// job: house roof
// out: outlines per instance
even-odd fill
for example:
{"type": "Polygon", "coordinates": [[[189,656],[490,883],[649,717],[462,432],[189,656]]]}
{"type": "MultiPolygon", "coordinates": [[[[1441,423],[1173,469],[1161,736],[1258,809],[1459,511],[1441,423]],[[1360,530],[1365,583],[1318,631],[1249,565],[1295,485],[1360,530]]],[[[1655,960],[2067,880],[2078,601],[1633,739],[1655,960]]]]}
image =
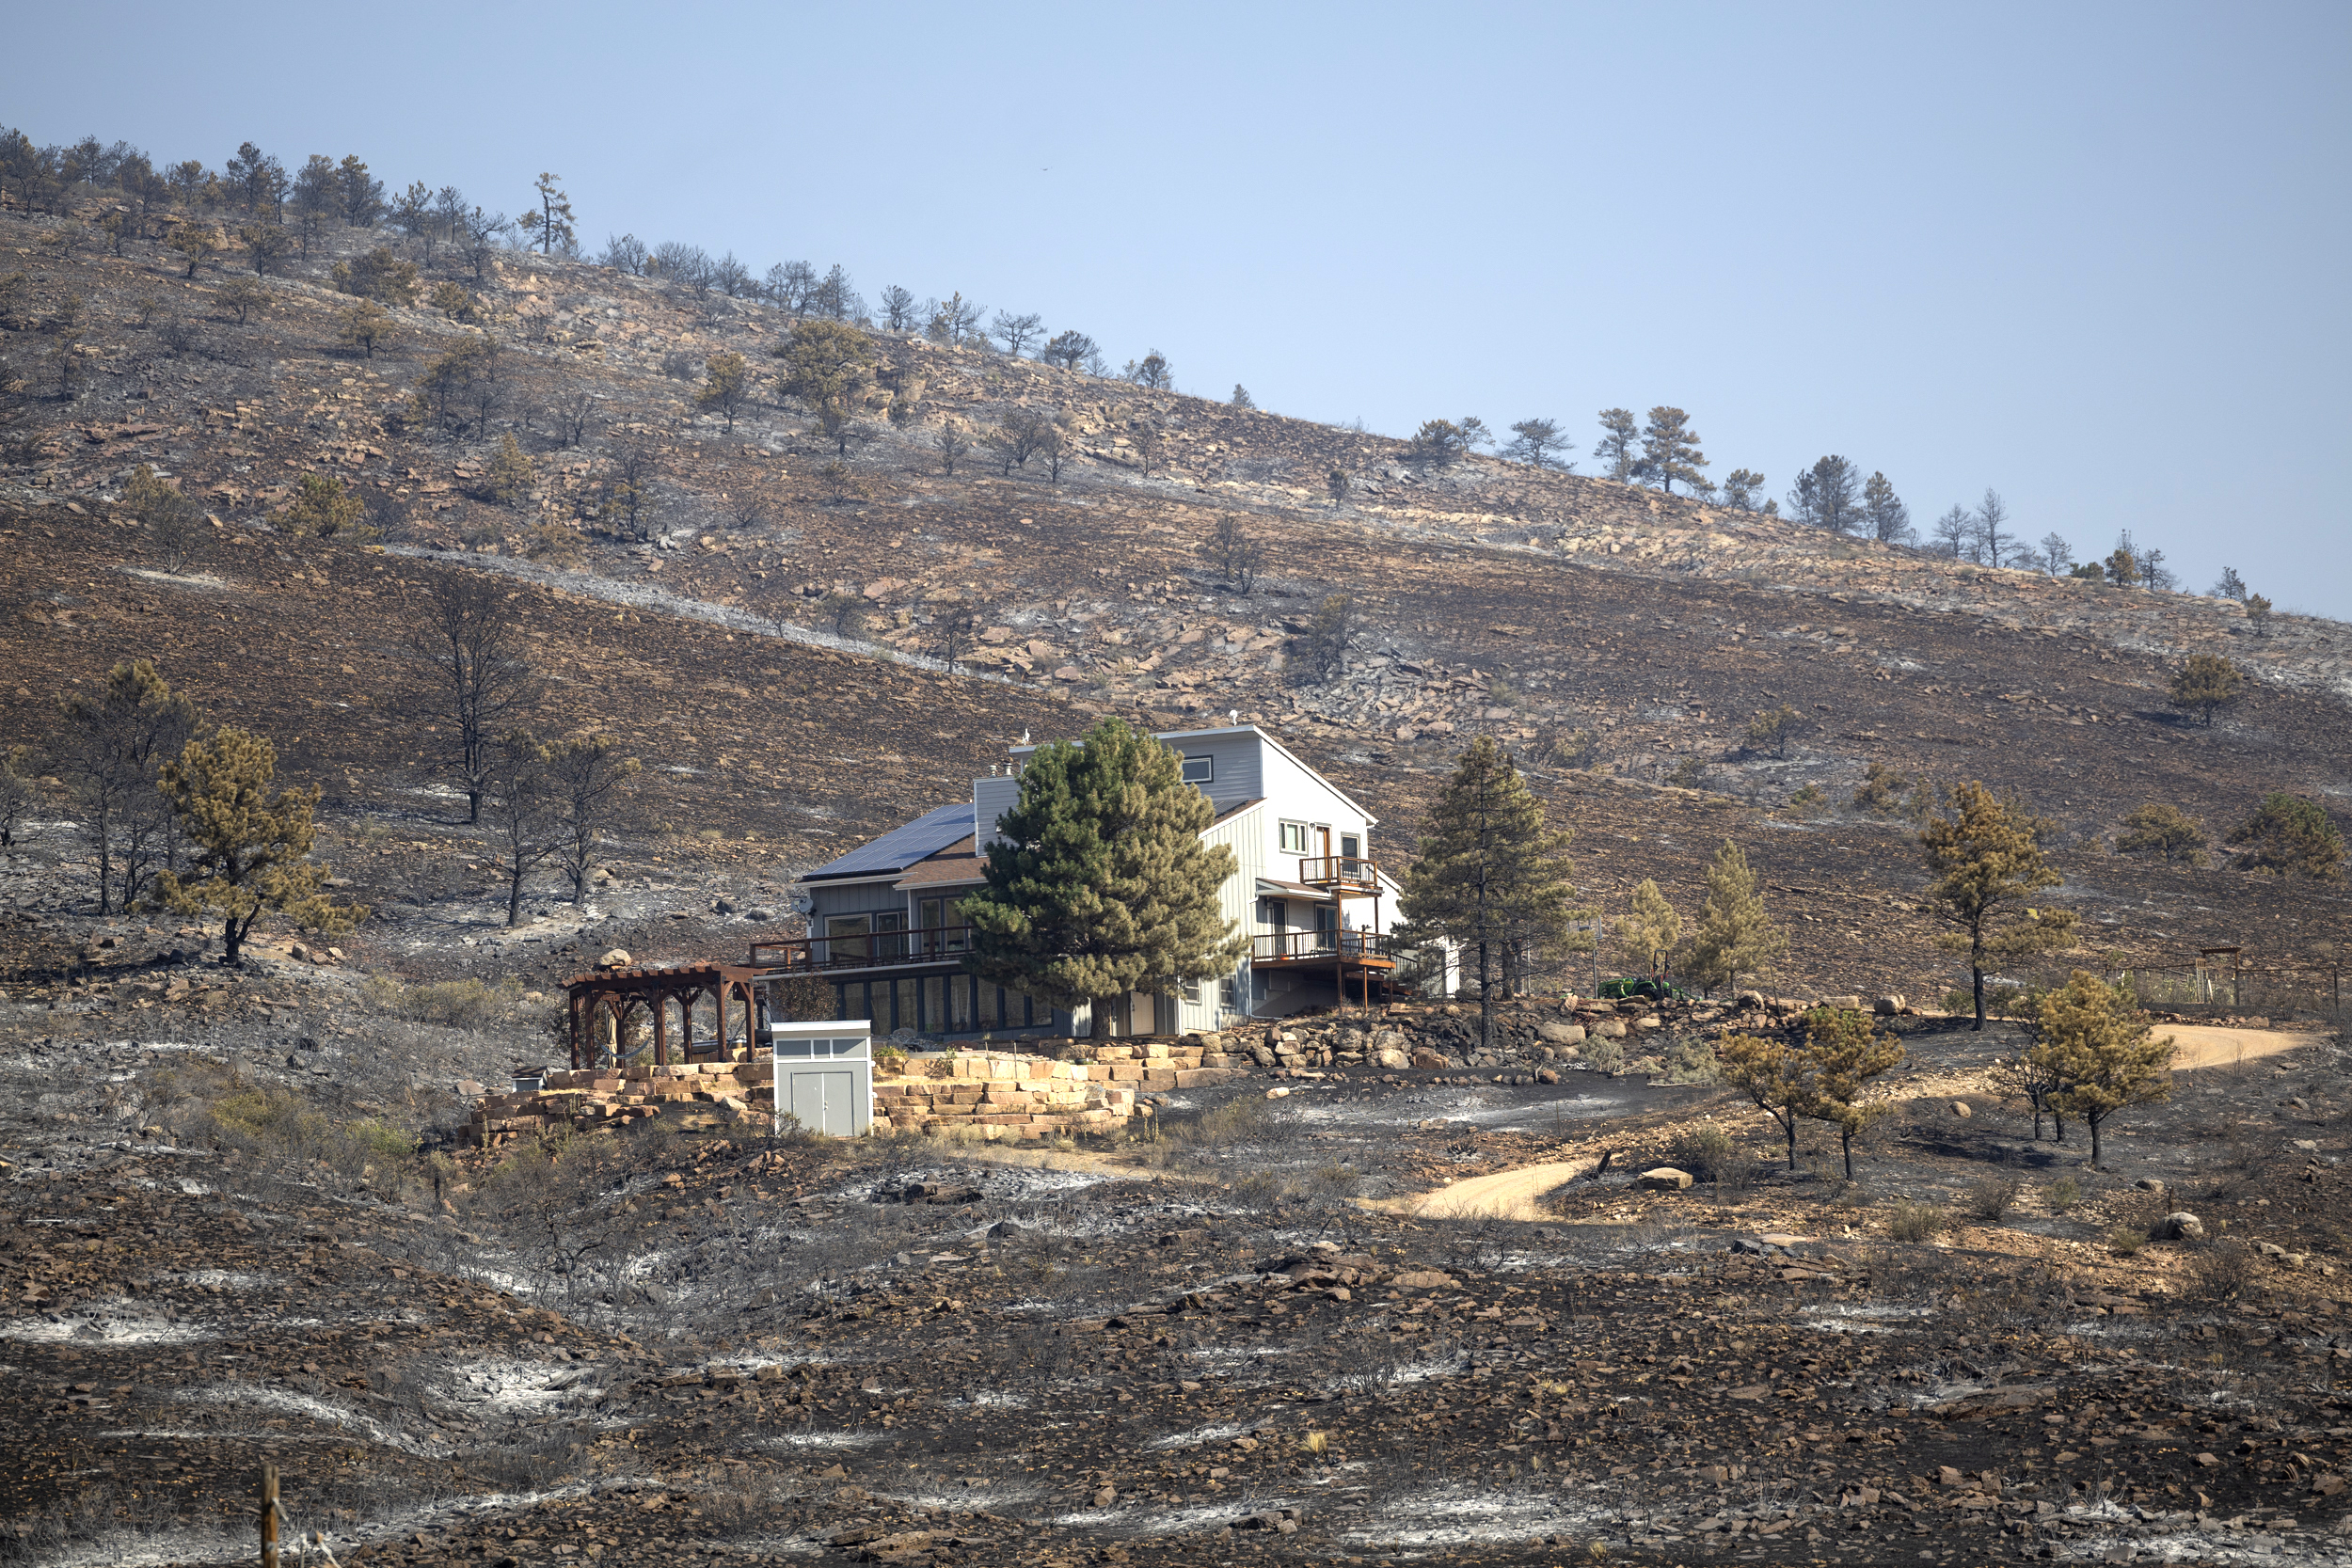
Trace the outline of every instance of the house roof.
{"type": "Polygon", "coordinates": [[[911,867],[894,885],[897,889],[910,889],[941,884],[976,883],[984,879],[985,858],[975,851],[973,836],[968,834],[963,839],[911,867]]]}
{"type": "Polygon", "coordinates": [[[973,802],[965,800],[940,807],[875,839],[805,876],[803,881],[898,873],[974,835],[973,802]]]}
{"type": "MultiPolygon", "coordinates": [[[[1368,826],[1377,826],[1377,817],[1289,749],[1276,736],[1255,724],[1239,724],[1187,731],[1155,732],[1153,737],[1170,745],[1185,739],[1227,736],[1256,736],[1288,758],[1302,770],[1363,816],[1368,826]]],[[[1009,749],[1013,755],[1025,756],[1040,749],[1034,745],[1022,745],[1009,749]]]]}

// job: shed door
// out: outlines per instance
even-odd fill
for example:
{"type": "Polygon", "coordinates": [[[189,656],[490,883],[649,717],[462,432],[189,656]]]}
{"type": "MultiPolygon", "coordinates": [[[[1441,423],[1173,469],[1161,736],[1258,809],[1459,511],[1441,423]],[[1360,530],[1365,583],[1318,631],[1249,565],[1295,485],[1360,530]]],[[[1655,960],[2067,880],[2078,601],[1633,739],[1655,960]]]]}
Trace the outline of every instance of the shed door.
{"type": "Polygon", "coordinates": [[[830,1136],[854,1136],[853,1099],[856,1084],[854,1070],[799,1070],[791,1073],[789,1113],[805,1130],[830,1136]]]}

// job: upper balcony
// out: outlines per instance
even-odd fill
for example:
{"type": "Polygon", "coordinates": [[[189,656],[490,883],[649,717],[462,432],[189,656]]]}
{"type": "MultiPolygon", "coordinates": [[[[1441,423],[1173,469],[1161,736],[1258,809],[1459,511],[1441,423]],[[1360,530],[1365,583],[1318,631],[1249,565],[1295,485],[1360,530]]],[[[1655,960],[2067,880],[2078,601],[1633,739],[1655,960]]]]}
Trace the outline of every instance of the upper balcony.
{"type": "Polygon", "coordinates": [[[1320,856],[1302,858],[1299,863],[1299,881],[1304,885],[1327,890],[1340,896],[1377,896],[1381,892],[1376,863],[1370,858],[1358,856],[1320,856]]]}

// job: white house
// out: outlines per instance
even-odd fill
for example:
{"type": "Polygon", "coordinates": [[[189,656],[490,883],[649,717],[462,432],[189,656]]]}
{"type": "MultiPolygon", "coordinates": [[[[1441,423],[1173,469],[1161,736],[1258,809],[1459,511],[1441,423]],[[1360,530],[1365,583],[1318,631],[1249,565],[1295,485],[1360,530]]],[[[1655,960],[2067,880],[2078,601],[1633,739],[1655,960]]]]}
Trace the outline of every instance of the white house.
{"type": "MultiPolygon", "coordinates": [[[[1111,1031],[1120,1035],[1216,1029],[1247,1017],[1270,1018],[1344,998],[1353,1004],[1387,995],[1397,967],[1387,934],[1394,923],[1399,884],[1375,863],[1374,816],[1254,724],[1162,734],[1157,737],[1182,754],[1184,780],[1209,796],[1218,814],[1200,837],[1232,848],[1238,868],[1219,891],[1226,915],[1251,937],[1251,952],[1232,975],[1162,998],[1138,994],[1120,999],[1111,1031]]],[[[941,806],[805,876],[810,936],[805,941],[759,944],[764,960],[814,971],[835,987],[835,1017],[870,1019],[878,1034],[908,1030],[932,1037],[1085,1034],[1091,1019],[977,979],[962,967],[971,934],[955,911],[958,899],[983,885],[984,852],[1020,793],[1019,769],[1037,748],[1024,746],[1003,773],[974,780],[971,800],[941,806]]]]}

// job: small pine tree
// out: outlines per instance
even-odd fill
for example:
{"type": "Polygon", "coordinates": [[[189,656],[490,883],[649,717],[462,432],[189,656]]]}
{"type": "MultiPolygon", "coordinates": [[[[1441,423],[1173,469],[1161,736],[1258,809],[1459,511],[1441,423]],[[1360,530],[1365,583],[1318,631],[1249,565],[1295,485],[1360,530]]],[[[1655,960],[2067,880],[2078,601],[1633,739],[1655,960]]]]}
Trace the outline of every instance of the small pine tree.
{"type": "Polygon", "coordinates": [[[1707,483],[1701,471],[1709,465],[1699,446],[1700,437],[1690,427],[1686,411],[1661,404],[1650,409],[1642,434],[1643,451],[1633,468],[1636,476],[1658,485],[1671,495],[1674,483],[1679,479],[1694,491],[1707,483]]]}
{"type": "Polygon", "coordinates": [[[1239,864],[1230,847],[1203,845],[1199,834],[1216,816],[1208,796],[1183,784],[1181,758],[1153,737],[1114,718],[1102,720],[1082,740],[1041,746],[1025,765],[1017,804],[993,826],[999,835],[987,851],[986,887],[958,906],[974,933],[967,967],[980,978],[1018,989],[1069,1009],[1091,1004],[1093,1037],[1108,1036],[1116,999],[1133,992],[1165,996],[1179,985],[1229,974],[1248,950],[1249,939],[1224,917],[1218,891],[1239,864]]]}
{"type": "Polygon", "coordinates": [[[1573,833],[1546,828],[1542,808],[1507,753],[1492,737],[1481,736],[1463,753],[1431,814],[1418,847],[1420,858],[1407,873],[1401,903],[1405,922],[1418,937],[1448,939],[1475,950],[1480,1000],[1481,1048],[1491,1049],[1498,962],[1509,957],[1568,947],[1574,887],[1566,853],[1573,833]]]}
{"type": "Polygon", "coordinates": [[[1741,1034],[1725,1035],[1717,1045],[1718,1070],[1724,1082],[1748,1097],[1754,1104],[1772,1117],[1786,1140],[1788,1168],[1796,1166],[1797,1125],[1809,1092],[1804,1065],[1797,1052],[1786,1041],[1776,1037],[1741,1034]]]}
{"type": "Polygon", "coordinates": [[[2264,870],[2279,875],[2326,879],[2342,875],[2345,853],[2343,836],[2320,804],[2282,791],[2265,795],[2253,814],[2228,835],[2227,844],[2246,847],[2241,855],[2248,869],[2264,870]]]}
{"type": "Polygon", "coordinates": [[[1295,644],[1291,661],[1295,678],[1310,683],[1332,681],[1344,671],[1347,652],[1358,631],[1352,597],[1344,593],[1335,593],[1322,599],[1308,627],[1295,644]]]}
{"type": "Polygon", "coordinates": [[[373,301],[363,299],[342,310],[338,319],[340,341],[347,347],[358,350],[370,360],[379,341],[389,332],[392,323],[388,313],[373,301]]]}
{"type": "Polygon", "coordinates": [[[1231,400],[1231,405],[1237,409],[1255,409],[1257,405],[1245,386],[1236,383],[1231,400]]]}
{"type": "Polygon", "coordinates": [[[298,479],[296,497],[272,516],[274,524],[294,537],[362,542],[374,536],[375,531],[364,526],[365,503],[338,478],[306,473],[298,479]]]}
{"type": "Polygon", "coordinates": [[[246,325],[253,309],[266,309],[271,299],[268,291],[254,279],[240,277],[232,280],[219,292],[216,297],[220,304],[234,312],[238,325],[246,325]]]}
{"type": "Polygon", "coordinates": [[[502,436],[499,450],[485,468],[482,483],[483,493],[499,504],[517,508],[528,500],[536,483],[535,467],[510,431],[502,436]]]}
{"type": "Polygon", "coordinates": [[[724,417],[726,429],[730,434],[739,410],[750,398],[752,388],[748,365],[742,355],[730,352],[713,356],[706,367],[706,380],[696,398],[696,406],[707,411],[716,411],[724,417]]]}
{"type": "Polygon", "coordinates": [[[1933,881],[1926,892],[1930,911],[1956,929],[1937,941],[1947,951],[1966,952],[1972,976],[1976,1032],[1985,1026],[1984,975],[1994,959],[2071,947],[2076,917],[2072,912],[2025,907],[2024,900],[2039,890],[2059,884],[2064,879],[2048,864],[2038,839],[2048,824],[2000,799],[1979,781],[1964,781],[1948,791],[1949,816],[1931,819],[1918,836],[1933,881]]]}
{"type": "Polygon", "coordinates": [[[2209,838],[2203,822],[2169,804],[2147,802],[2132,811],[2123,817],[2124,832],[2115,840],[2115,852],[2124,854],[2149,850],[2159,851],[2168,863],[2185,854],[2193,864],[2201,862],[2209,838]]]}
{"type": "Polygon", "coordinates": [[[1854,1136],[1892,1107],[1884,1098],[1871,1094],[1870,1083],[1903,1064],[1906,1051],[1893,1035],[1876,1036],[1868,1015],[1850,1009],[1822,1007],[1806,1014],[1804,1053],[1808,1091],[1797,1109],[1805,1118],[1826,1122],[1838,1128],[1845,1178],[1854,1177],[1851,1151],[1854,1136]]]}
{"type": "Polygon", "coordinates": [[[1865,781],[1854,790],[1851,803],[1854,809],[1879,816],[1892,816],[1902,809],[1902,791],[1910,787],[1910,778],[1882,761],[1872,760],[1867,765],[1865,781]]]}
{"type": "Polygon", "coordinates": [[[475,321],[480,314],[478,303],[472,294],[453,280],[435,283],[426,302],[434,309],[457,322],[468,323],[475,321]]]}
{"type": "Polygon", "coordinates": [[[177,574],[197,535],[201,517],[198,507],[179,488],[160,478],[151,466],[141,464],[124,485],[121,502],[123,510],[144,526],[168,571],[177,574]]]}
{"type": "Polygon", "coordinates": [[[2101,1164],[2103,1126],[2117,1111],[2167,1100],[2170,1091],[2169,1071],[2175,1050],[2173,1037],[2153,1038],[2148,1020],[2125,985],[2110,986],[2088,972],[2075,970],[2066,985],[2041,997],[2030,1022],[2037,1041],[2026,1054],[2029,1064],[2057,1082],[2049,1101],[2082,1121],[2090,1132],[2092,1167],[2101,1164]]]}
{"type": "Polygon", "coordinates": [[[2272,603],[2266,596],[2259,594],[2249,594],[2245,602],[2247,618],[2258,636],[2266,636],[2273,610],[2272,603]]]}
{"type": "Polygon", "coordinates": [[[1711,990],[1718,986],[1734,988],[1742,974],[1765,976],[1788,947],[1786,934],[1769,919],[1754,874],[1741,849],[1726,837],[1707,873],[1707,894],[1684,970],[1711,990]]]}
{"type": "Polygon", "coordinates": [[[1598,417],[1603,434],[1593,447],[1595,460],[1603,465],[1610,479],[1623,483],[1635,477],[1638,458],[1634,450],[1639,435],[1634,415],[1626,408],[1609,408],[1600,411],[1598,417]]]}
{"type": "Polygon", "coordinates": [[[1792,705],[1782,704],[1772,709],[1758,712],[1745,729],[1745,742],[1753,750],[1772,750],[1776,757],[1786,759],[1789,743],[1803,728],[1803,717],[1792,705]]]}
{"type": "Polygon", "coordinates": [[[1461,460],[1469,452],[1469,442],[1461,426],[1451,420],[1437,419],[1423,421],[1408,445],[1406,455],[1408,461],[1444,467],[1461,460]]]}
{"type": "Polygon", "coordinates": [[[1653,977],[1664,974],[1667,963],[1683,936],[1681,917],[1652,879],[1645,879],[1632,891],[1629,911],[1618,921],[1617,937],[1627,952],[1653,977]]]}
{"type": "Polygon", "coordinates": [[[2203,726],[2211,727],[2215,709],[2236,702],[2245,689],[2244,672],[2230,659],[2214,654],[2193,654],[2174,675],[2167,698],[2169,706],[2200,713],[2203,726]]]}
{"type": "Polygon", "coordinates": [[[219,916],[227,963],[236,965],[254,925],[265,914],[279,913],[303,928],[347,933],[367,911],[355,906],[336,906],[322,891],[328,868],[311,860],[318,787],[272,790],[276,753],[267,738],[226,725],[206,737],[192,739],[162,771],[162,784],[195,854],[187,879],[167,872],[159,881],[164,904],[190,917],[219,916]]]}

